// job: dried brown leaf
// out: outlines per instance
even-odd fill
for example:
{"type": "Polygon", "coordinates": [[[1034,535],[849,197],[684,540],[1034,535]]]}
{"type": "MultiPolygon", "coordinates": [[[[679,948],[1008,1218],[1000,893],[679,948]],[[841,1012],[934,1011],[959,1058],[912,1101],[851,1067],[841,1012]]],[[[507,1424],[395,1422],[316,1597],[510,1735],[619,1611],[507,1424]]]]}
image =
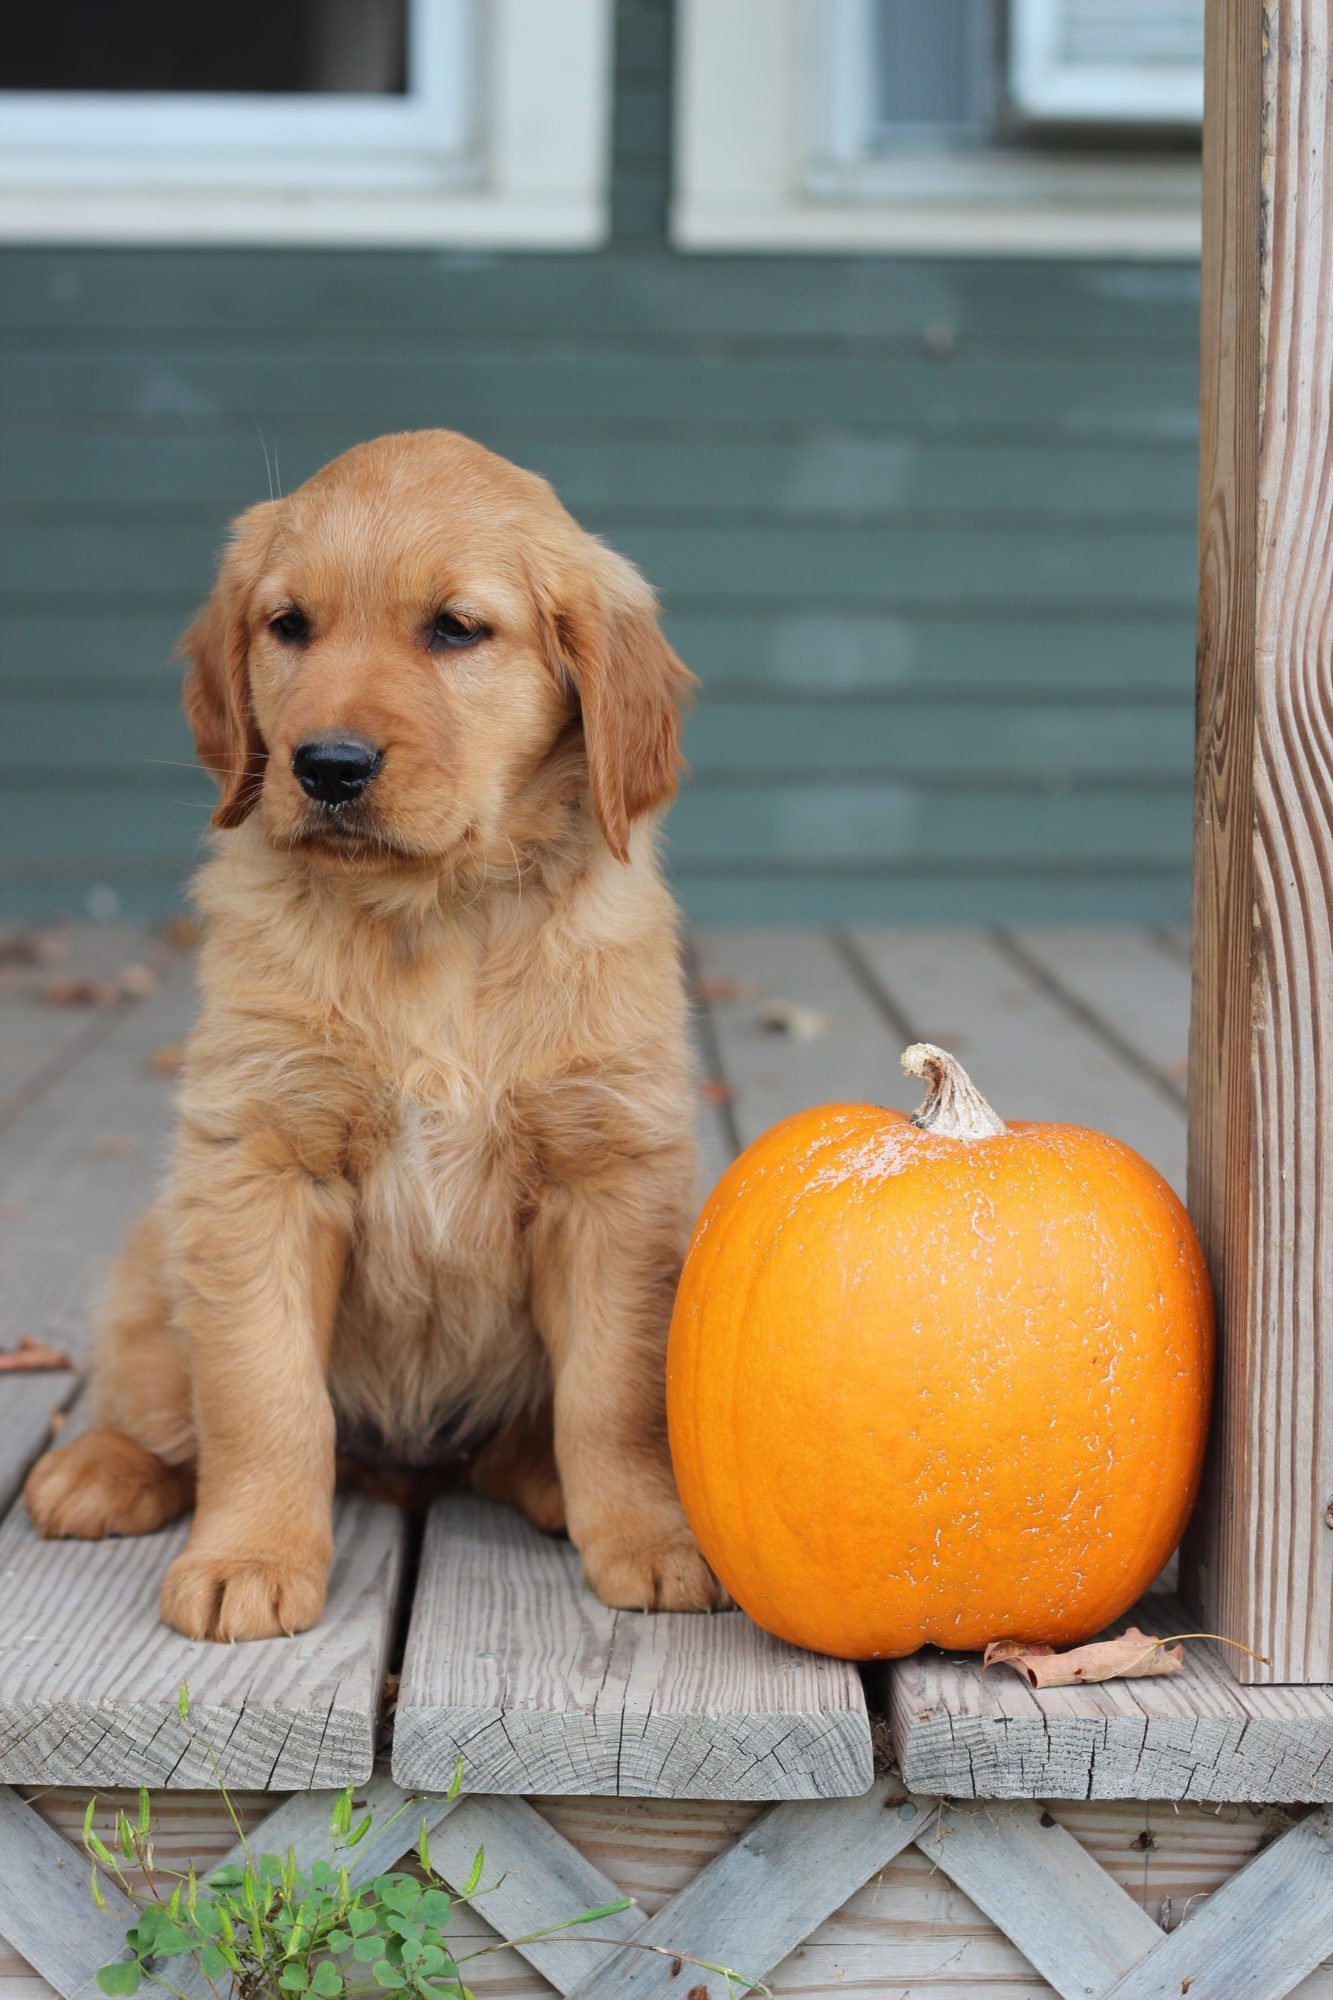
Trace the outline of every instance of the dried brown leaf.
{"type": "Polygon", "coordinates": [[[48,1005],[66,1007],[103,1007],[113,1005],[120,997],[120,991],[114,983],[86,976],[69,976],[48,980],[43,988],[41,996],[48,1005]]]}
{"type": "Polygon", "coordinates": [[[174,1075],[179,1073],[184,1066],[185,1044],[179,1041],[160,1045],[151,1052],[148,1061],[148,1066],[156,1075],[174,1075]]]}
{"type": "Polygon", "coordinates": [[[0,933],[0,966],[36,967],[56,963],[64,956],[67,946],[67,939],[59,933],[31,928],[16,928],[0,933]]]}
{"type": "Polygon", "coordinates": [[[169,917],[159,926],[159,934],[169,944],[178,949],[188,951],[197,948],[202,939],[203,928],[196,918],[183,914],[169,917]]]}
{"type": "Polygon", "coordinates": [[[0,1372],[57,1371],[74,1371],[75,1364],[66,1353],[31,1336],[20,1336],[15,1349],[0,1350],[0,1372]]]}
{"type": "Polygon", "coordinates": [[[1185,1665],[1183,1645],[1130,1628],[1113,1639],[1093,1642],[1056,1654],[1050,1647],[1003,1640],[990,1643],[983,1657],[983,1670],[991,1664],[1010,1664],[1032,1689],[1102,1682],[1114,1679],[1154,1677],[1179,1673],[1185,1665]]]}
{"type": "Polygon", "coordinates": [[[795,1041],[807,1042],[817,1040],[827,1033],[829,1025],[828,1017],[819,1009],[780,999],[769,999],[764,1002],[758,1011],[759,1024],[770,1032],[785,1035],[795,1041]]]}
{"type": "Polygon", "coordinates": [[[149,967],[140,963],[130,963],[121,967],[117,974],[116,983],[120,993],[129,998],[144,998],[150,996],[158,984],[157,974],[149,967]]]}
{"type": "Polygon", "coordinates": [[[702,977],[695,983],[694,996],[704,1004],[722,1004],[747,1001],[755,998],[757,989],[751,981],[721,975],[712,977],[702,977]]]}
{"type": "Polygon", "coordinates": [[[730,1085],[715,1079],[703,1079],[698,1086],[700,1098],[707,1104],[724,1105],[731,1102],[734,1094],[730,1085]]]}

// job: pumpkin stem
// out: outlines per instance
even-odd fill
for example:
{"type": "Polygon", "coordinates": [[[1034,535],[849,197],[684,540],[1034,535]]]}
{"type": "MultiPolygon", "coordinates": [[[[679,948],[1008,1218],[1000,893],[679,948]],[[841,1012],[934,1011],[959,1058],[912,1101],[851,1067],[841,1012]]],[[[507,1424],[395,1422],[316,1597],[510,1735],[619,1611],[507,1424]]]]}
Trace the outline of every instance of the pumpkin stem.
{"type": "Polygon", "coordinates": [[[917,1042],[904,1051],[901,1061],[904,1072],[927,1082],[927,1097],[910,1121],[918,1128],[932,1134],[968,1143],[1004,1133],[1008,1129],[974,1085],[964,1068],[953,1055],[933,1044],[917,1042]]]}

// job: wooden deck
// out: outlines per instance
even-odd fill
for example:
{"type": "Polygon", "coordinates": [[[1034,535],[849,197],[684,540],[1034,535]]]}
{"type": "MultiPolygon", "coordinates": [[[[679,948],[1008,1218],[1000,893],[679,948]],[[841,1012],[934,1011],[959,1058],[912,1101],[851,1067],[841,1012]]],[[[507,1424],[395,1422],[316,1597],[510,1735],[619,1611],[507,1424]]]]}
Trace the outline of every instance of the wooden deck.
{"type": "MultiPolygon", "coordinates": [[[[604,1610],[581,1585],[571,1551],[480,1502],[443,1502],[428,1524],[419,1558],[397,1513],[360,1499],[340,1501],[337,1559],[326,1619],[301,1639],[224,1649],[188,1644],[156,1621],[157,1582],[184,1529],[114,1545],[39,1544],[16,1497],[23,1471],[78,1388],[74,1373],[2,1375],[0,1383],[0,1780],[23,1784],[199,1786],[208,1773],[174,1717],[175,1688],[189,1681],[197,1722],[235,1785],[285,1792],[367,1779],[381,1738],[386,1676],[400,1673],[391,1763],[401,1785],[440,1790],[461,1755],[474,1792],[752,1800],[853,1796],[872,1781],[871,1726],[859,1673],[770,1641],[742,1616],[643,1619],[604,1610]],[[415,1601],[404,1606],[402,1577],[415,1568],[415,1601]]],[[[1182,936],[1159,930],[703,933],[691,940],[697,990],[702,1178],[709,1185],[735,1151],[790,1109],[840,1097],[913,1101],[896,1060],[905,1042],[926,1035],[962,1052],[1001,1114],[1083,1121],[1122,1135],[1182,1187],[1188,969],[1182,936]],[[797,1034],[764,1025],[775,1001],[800,1010],[797,1034]]],[[[59,959],[0,972],[0,1117],[7,1129],[0,1179],[0,1349],[28,1335],[82,1358],[97,1278],[160,1170],[170,1121],[172,1050],[187,1031],[194,1002],[189,954],[144,933],[78,930],[55,936],[59,959]],[[69,1004],[84,977],[112,986],[125,965],[148,967],[150,993],[69,1004]]],[[[931,1654],[868,1677],[870,1706],[888,1714],[894,1749],[913,1790],[964,1797],[1322,1800],[1333,1797],[1333,1703],[1324,1690],[1240,1689],[1208,1646],[1195,1645],[1183,1677],[1031,1696],[1017,1679],[931,1654]]],[[[1161,1602],[1144,1614],[1175,1630],[1180,1614],[1161,1602]]]]}

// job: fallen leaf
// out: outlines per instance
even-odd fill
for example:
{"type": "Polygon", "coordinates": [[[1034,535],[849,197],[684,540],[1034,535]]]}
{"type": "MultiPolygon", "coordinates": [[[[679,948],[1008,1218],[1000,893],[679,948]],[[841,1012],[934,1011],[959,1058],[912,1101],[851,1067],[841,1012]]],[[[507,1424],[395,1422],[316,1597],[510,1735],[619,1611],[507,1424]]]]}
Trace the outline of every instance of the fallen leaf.
{"type": "Polygon", "coordinates": [[[85,976],[69,976],[49,980],[42,989],[42,998],[48,1005],[66,1007],[103,1007],[113,1005],[120,997],[119,988],[110,982],[85,976]]]}
{"type": "Polygon", "coordinates": [[[178,949],[189,951],[197,948],[202,939],[203,927],[195,918],[183,914],[168,918],[159,926],[159,933],[166,942],[178,949]]]}
{"type": "Polygon", "coordinates": [[[1183,1646],[1132,1627],[1114,1639],[1091,1643],[1057,1654],[1050,1647],[1003,1640],[990,1643],[983,1656],[983,1669],[992,1664],[1009,1664],[1021,1675],[1031,1689],[1101,1682],[1114,1679],[1154,1677],[1179,1673],[1185,1665],[1183,1646]]]}
{"type": "Polygon", "coordinates": [[[1027,1656],[1049,1656],[1055,1650],[1048,1645],[1032,1644],[1013,1638],[1003,1638],[988,1643],[983,1656],[983,1672],[993,1664],[1003,1663],[1027,1656]]]}
{"type": "Polygon", "coordinates": [[[137,1141],[130,1137],[115,1135],[105,1135],[94,1140],[90,1149],[93,1154],[98,1157],[116,1158],[131,1155],[137,1150],[137,1141]]]}
{"type": "Polygon", "coordinates": [[[715,1079],[703,1079],[698,1086],[700,1098],[706,1103],[717,1105],[724,1105],[731,1102],[734,1094],[730,1085],[715,1079]]]}
{"type": "Polygon", "coordinates": [[[152,1051],[148,1060],[148,1066],[156,1075],[175,1075],[183,1068],[185,1052],[185,1043],[180,1041],[160,1045],[152,1051]]]}
{"type": "Polygon", "coordinates": [[[20,1336],[15,1349],[0,1350],[0,1372],[47,1371],[74,1371],[75,1364],[64,1352],[31,1336],[20,1336]]]}
{"type": "Polygon", "coordinates": [[[38,966],[56,963],[64,956],[67,946],[67,938],[55,932],[26,928],[19,928],[0,933],[0,966],[38,966]]]}
{"type": "Polygon", "coordinates": [[[695,984],[694,995],[700,1001],[706,1004],[721,1004],[751,1000],[756,996],[757,989],[751,981],[724,976],[700,978],[695,984]]]}
{"type": "Polygon", "coordinates": [[[758,1011],[758,1019],[762,1027],[771,1032],[785,1035],[794,1041],[809,1042],[821,1038],[828,1030],[828,1017],[818,1009],[779,999],[765,1000],[758,1011]]]}
{"type": "Polygon", "coordinates": [[[138,963],[130,963],[121,967],[117,973],[116,982],[119,992],[127,998],[145,998],[152,994],[158,984],[157,975],[148,966],[138,963]]]}

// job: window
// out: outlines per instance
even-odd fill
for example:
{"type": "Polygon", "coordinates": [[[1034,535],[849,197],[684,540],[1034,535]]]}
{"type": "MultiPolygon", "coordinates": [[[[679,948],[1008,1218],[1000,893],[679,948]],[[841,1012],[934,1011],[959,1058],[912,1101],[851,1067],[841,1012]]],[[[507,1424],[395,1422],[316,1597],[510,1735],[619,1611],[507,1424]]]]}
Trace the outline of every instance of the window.
{"type": "Polygon", "coordinates": [[[423,242],[478,241],[582,244],[599,240],[605,229],[605,145],[610,73],[610,0],[230,0],[184,6],[177,0],[61,0],[57,7],[22,9],[0,43],[0,235],[51,239],[423,242]]]}
{"type": "Polygon", "coordinates": [[[1203,0],[929,0],[681,0],[679,146],[674,228],[679,242],[697,247],[870,248],[1066,254],[1196,254],[1199,235],[1198,127],[1201,112],[1203,0]]]}

